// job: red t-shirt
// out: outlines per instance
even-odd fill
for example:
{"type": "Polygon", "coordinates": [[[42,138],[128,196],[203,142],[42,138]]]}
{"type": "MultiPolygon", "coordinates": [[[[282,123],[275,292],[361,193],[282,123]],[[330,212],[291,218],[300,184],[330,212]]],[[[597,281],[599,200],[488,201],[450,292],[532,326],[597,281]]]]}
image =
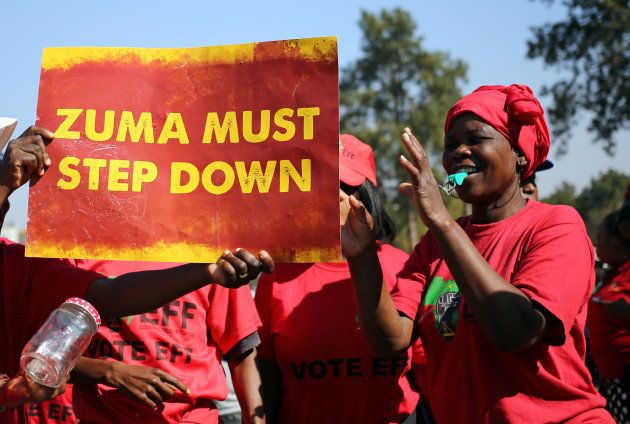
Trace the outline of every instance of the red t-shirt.
{"type": "MultiPolygon", "coordinates": [[[[109,358],[131,364],[161,368],[184,382],[191,390],[191,396],[179,395],[164,404],[163,408],[153,410],[123,395],[116,389],[102,385],[74,385],[74,412],[80,420],[91,423],[174,423],[179,422],[206,423],[218,422],[218,412],[212,400],[224,400],[227,395],[227,381],[220,362],[223,355],[227,353],[240,341],[256,332],[260,323],[249,287],[245,286],[238,289],[227,289],[217,284],[211,284],[188,294],[150,313],[116,319],[102,325],[87,351],[87,355],[96,358],[109,358]]],[[[79,266],[97,270],[108,276],[115,276],[134,271],[169,268],[175,265],[162,263],[77,261],[79,266]]]]}
{"type": "Polygon", "coordinates": [[[622,320],[611,315],[606,309],[606,305],[600,302],[610,303],[620,300],[630,303],[630,261],[626,261],[617,271],[606,276],[604,283],[593,296],[589,303],[588,320],[588,325],[590,333],[590,351],[601,375],[609,379],[619,378],[624,376],[630,363],[630,320],[622,320]],[[592,299],[600,300],[598,302],[592,299]]]}
{"type": "Polygon", "coordinates": [[[25,405],[26,415],[30,424],[56,424],[60,423],[71,424],[77,424],[78,422],[73,410],[72,401],[72,385],[68,384],[64,393],[51,400],[39,403],[30,403],[25,405]]]}
{"type": "MultiPolygon", "coordinates": [[[[83,297],[86,289],[95,279],[102,278],[100,274],[75,268],[69,261],[54,259],[26,258],[24,254],[24,246],[5,239],[0,239],[0,373],[12,376],[18,372],[21,352],[24,346],[47,318],[52,311],[70,297],[83,297]]],[[[0,423],[25,422],[24,406],[0,411],[0,423]]]]}
{"type": "Polygon", "coordinates": [[[399,278],[392,297],[400,312],[415,319],[425,351],[427,361],[422,388],[438,423],[473,423],[614,422],[603,408],[605,402],[592,385],[584,360],[585,356],[584,328],[588,299],[594,284],[594,256],[592,246],[579,215],[571,208],[530,201],[518,213],[500,222],[480,225],[470,223],[470,216],[458,220],[483,257],[504,279],[520,289],[527,297],[541,305],[558,320],[544,340],[524,351],[511,353],[499,350],[487,340],[467,306],[432,234],[428,233],[416,247],[399,278]]]}
{"type": "MultiPolygon", "coordinates": [[[[260,330],[261,341],[259,357],[277,362],[281,371],[282,398],[279,420],[286,423],[388,423],[399,422],[413,411],[418,401],[418,394],[411,389],[405,373],[410,370],[411,349],[404,358],[377,358],[364,339],[359,328],[353,288],[347,263],[338,263],[297,264],[277,265],[274,274],[261,276],[256,293],[256,302],[263,325],[260,330]]],[[[396,275],[409,255],[389,245],[383,245],[379,253],[385,281],[390,289],[395,283],[396,275]]]]}

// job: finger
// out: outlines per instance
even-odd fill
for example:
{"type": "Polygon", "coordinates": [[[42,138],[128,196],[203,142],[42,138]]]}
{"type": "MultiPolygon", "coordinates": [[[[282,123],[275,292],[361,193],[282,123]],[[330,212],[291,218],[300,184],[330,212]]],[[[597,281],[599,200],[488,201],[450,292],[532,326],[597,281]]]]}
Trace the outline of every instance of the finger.
{"type": "Polygon", "coordinates": [[[175,392],[175,387],[163,381],[158,379],[153,385],[162,400],[166,400],[172,398],[175,392]]]}
{"type": "Polygon", "coordinates": [[[259,253],[259,258],[262,264],[262,271],[266,273],[270,273],[273,272],[275,265],[273,260],[271,256],[267,251],[263,250],[262,249],[259,253]]]}
{"type": "Polygon", "coordinates": [[[190,389],[181,381],[177,378],[166,372],[161,370],[158,370],[157,374],[163,382],[169,385],[173,390],[177,390],[181,392],[186,394],[190,394],[190,389]]]}
{"type": "Polygon", "coordinates": [[[220,272],[219,279],[225,283],[232,283],[236,281],[237,277],[237,272],[228,261],[224,260],[223,255],[218,262],[218,269],[216,269],[220,272]]]}
{"type": "Polygon", "coordinates": [[[405,182],[398,185],[398,191],[404,196],[408,198],[412,198],[413,196],[413,188],[412,184],[405,182]]]}
{"type": "Polygon", "coordinates": [[[46,145],[50,143],[54,138],[54,133],[47,129],[39,126],[33,125],[25,130],[19,138],[30,136],[38,135],[42,137],[46,145]]]}
{"type": "Polygon", "coordinates": [[[428,157],[426,153],[417,139],[413,134],[409,128],[404,128],[402,135],[402,140],[405,147],[411,157],[413,162],[418,168],[422,168],[428,166],[428,157]]]}
{"type": "Polygon", "coordinates": [[[222,256],[225,262],[227,262],[233,267],[237,274],[237,277],[241,279],[248,279],[248,267],[246,263],[231,252],[226,250],[222,256]]]}
{"type": "Polygon", "coordinates": [[[33,136],[31,140],[29,140],[29,145],[24,147],[23,151],[28,152],[35,157],[36,165],[35,169],[33,173],[35,175],[42,176],[44,173],[45,162],[44,161],[44,156],[45,150],[41,136],[33,136]]]}
{"type": "Polygon", "coordinates": [[[148,407],[152,409],[156,407],[157,406],[155,402],[143,391],[139,390],[135,390],[131,392],[129,396],[133,398],[148,407]]]}
{"type": "Polygon", "coordinates": [[[262,268],[262,264],[258,258],[245,249],[237,248],[235,251],[235,256],[242,260],[242,261],[246,263],[247,267],[247,272],[250,278],[255,278],[260,272],[262,268]]]}
{"type": "Polygon", "coordinates": [[[349,200],[350,204],[352,213],[359,218],[362,222],[367,224],[368,220],[367,216],[368,212],[362,202],[360,202],[354,195],[350,195],[349,200]]]}
{"type": "Polygon", "coordinates": [[[409,176],[412,182],[412,184],[417,186],[420,182],[420,173],[419,169],[415,166],[405,157],[402,154],[399,159],[400,164],[405,170],[409,176]]]}
{"type": "Polygon", "coordinates": [[[155,378],[157,379],[153,382],[147,384],[144,391],[146,395],[156,406],[162,403],[163,403],[163,399],[158,391],[156,387],[160,384],[159,379],[155,378]]]}
{"type": "Polygon", "coordinates": [[[339,198],[340,202],[345,201],[347,200],[349,196],[343,190],[339,189],[339,198]]]}
{"type": "Polygon", "coordinates": [[[42,137],[38,137],[37,143],[42,153],[42,157],[44,165],[44,170],[46,170],[51,164],[51,160],[46,149],[45,144],[42,137]]]}

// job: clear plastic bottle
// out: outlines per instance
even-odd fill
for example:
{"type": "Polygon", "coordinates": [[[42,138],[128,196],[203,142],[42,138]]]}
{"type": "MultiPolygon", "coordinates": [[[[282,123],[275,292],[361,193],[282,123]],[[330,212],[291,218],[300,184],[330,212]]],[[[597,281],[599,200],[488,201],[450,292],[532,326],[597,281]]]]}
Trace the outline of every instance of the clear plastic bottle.
{"type": "Polygon", "coordinates": [[[64,380],[88,346],[100,323],[100,316],[94,307],[88,302],[79,298],[70,298],[50,314],[48,318],[23,349],[20,362],[23,371],[32,379],[43,386],[52,387],[58,387],[64,380]]]}

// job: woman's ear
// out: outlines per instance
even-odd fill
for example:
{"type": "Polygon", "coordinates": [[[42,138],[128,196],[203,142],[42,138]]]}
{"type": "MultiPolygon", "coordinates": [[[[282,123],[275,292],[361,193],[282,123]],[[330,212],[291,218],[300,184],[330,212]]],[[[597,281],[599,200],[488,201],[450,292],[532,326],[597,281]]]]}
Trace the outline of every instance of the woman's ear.
{"type": "Polygon", "coordinates": [[[528,161],[526,157],[522,155],[519,154],[517,157],[517,171],[521,179],[528,165],[528,161]]]}

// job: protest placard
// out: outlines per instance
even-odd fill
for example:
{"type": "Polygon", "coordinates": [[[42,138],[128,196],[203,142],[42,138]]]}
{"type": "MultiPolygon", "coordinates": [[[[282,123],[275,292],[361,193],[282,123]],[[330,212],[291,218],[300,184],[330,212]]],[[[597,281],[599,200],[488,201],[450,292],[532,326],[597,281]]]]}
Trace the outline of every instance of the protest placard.
{"type": "Polygon", "coordinates": [[[192,262],[215,261],[225,248],[267,249],[278,262],[311,262],[339,260],[338,141],[338,70],[336,37],[327,37],[235,45],[173,49],[115,48],[46,48],[43,53],[37,124],[55,131],[56,140],[47,148],[53,163],[46,176],[30,188],[26,251],[28,256],[192,262]]]}

